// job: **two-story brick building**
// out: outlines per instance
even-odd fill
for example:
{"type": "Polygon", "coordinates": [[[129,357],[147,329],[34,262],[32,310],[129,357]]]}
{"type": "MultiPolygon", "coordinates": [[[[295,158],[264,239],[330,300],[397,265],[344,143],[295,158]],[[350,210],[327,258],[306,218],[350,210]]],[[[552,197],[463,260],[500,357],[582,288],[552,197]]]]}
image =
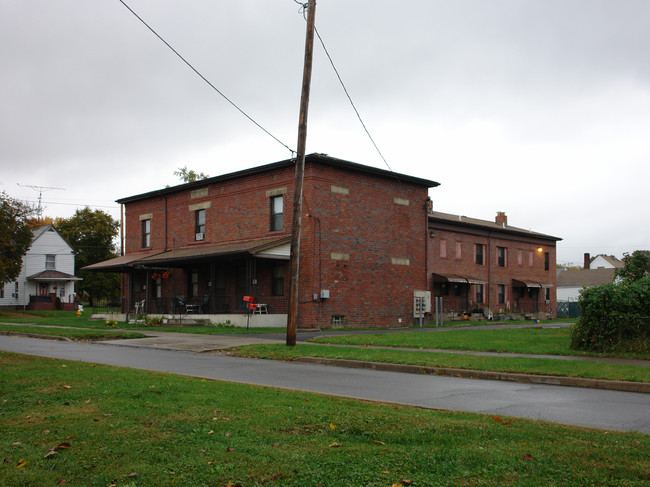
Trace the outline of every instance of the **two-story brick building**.
{"type": "Polygon", "coordinates": [[[494,222],[445,213],[433,212],[429,214],[429,227],[428,264],[433,276],[433,296],[443,297],[443,309],[447,312],[458,314],[481,310],[485,315],[503,313],[534,314],[538,313],[555,314],[556,304],[556,243],[559,238],[507,225],[507,217],[504,212],[498,212],[494,222]]]}
{"type": "MultiPolygon", "coordinates": [[[[306,156],[302,223],[298,321],[300,327],[361,326],[400,326],[413,321],[415,295],[429,295],[440,279],[456,284],[451,274],[473,275],[495,285],[494,290],[487,285],[481,303],[491,307],[499,298],[497,285],[517,283],[500,275],[497,266],[487,266],[489,251],[501,242],[508,247],[518,240],[523,244],[512,247],[516,260],[518,251],[545,242],[550,266],[555,268],[555,239],[537,234],[529,236],[511,227],[488,230],[463,225],[456,229],[439,214],[431,213],[428,191],[439,183],[317,154],[306,156]],[[440,244],[445,238],[454,250],[462,235],[468,239],[460,247],[476,243],[484,243],[487,273],[470,273],[452,264],[470,264],[461,248],[461,259],[443,258],[440,244]]],[[[289,256],[295,162],[287,160],[117,200],[124,206],[124,256],[85,268],[89,270],[123,272],[124,311],[141,310],[155,314],[196,313],[210,315],[212,320],[238,322],[246,311],[243,296],[253,296],[262,306],[264,324],[285,325],[288,306],[289,256]]],[[[550,276],[525,273],[527,266],[518,276],[526,286],[533,281],[546,286],[554,283],[550,276]]],[[[517,298],[521,307],[531,293],[517,298]]],[[[475,303],[476,283],[472,295],[475,303]]]]}

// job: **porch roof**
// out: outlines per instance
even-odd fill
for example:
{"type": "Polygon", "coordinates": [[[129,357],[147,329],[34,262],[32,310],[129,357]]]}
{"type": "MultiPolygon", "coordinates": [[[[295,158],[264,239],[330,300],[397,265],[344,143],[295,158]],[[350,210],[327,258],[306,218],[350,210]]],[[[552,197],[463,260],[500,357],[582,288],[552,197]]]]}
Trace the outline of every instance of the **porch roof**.
{"type": "Polygon", "coordinates": [[[553,284],[543,283],[528,280],[524,280],[512,279],[512,283],[514,287],[540,288],[550,288],[554,287],[553,284]]]}
{"type": "Polygon", "coordinates": [[[276,258],[283,259],[286,257],[280,252],[272,252],[273,249],[280,249],[290,241],[290,237],[261,239],[251,241],[237,242],[209,245],[203,245],[167,251],[148,257],[137,260],[133,265],[141,266],[164,265],[178,264],[209,260],[220,257],[239,255],[251,255],[263,258],[276,258]]]}
{"type": "Polygon", "coordinates": [[[486,284],[487,281],[472,277],[455,274],[445,274],[433,273],[433,278],[434,282],[449,282],[453,283],[474,284],[486,284]]]}
{"type": "Polygon", "coordinates": [[[115,272],[119,272],[126,268],[132,267],[133,263],[144,258],[151,257],[157,255],[162,252],[157,252],[153,253],[145,253],[147,254],[139,253],[126,255],[93,264],[81,268],[81,270],[86,271],[115,272]]]}
{"type": "Polygon", "coordinates": [[[43,281],[79,281],[84,279],[69,274],[54,270],[46,270],[27,277],[28,280],[43,281]]]}

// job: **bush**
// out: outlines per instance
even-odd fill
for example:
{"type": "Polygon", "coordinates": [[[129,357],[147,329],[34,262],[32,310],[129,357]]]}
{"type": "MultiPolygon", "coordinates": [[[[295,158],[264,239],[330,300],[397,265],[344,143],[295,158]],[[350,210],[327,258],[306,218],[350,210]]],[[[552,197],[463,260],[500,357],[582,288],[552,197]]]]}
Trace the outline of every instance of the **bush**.
{"type": "Polygon", "coordinates": [[[629,351],[642,352],[650,350],[650,278],[645,278],[634,282],[615,284],[607,284],[581,290],[578,305],[580,312],[580,317],[571,330],[571,348],[600,352],[622,352],[629,351]]]}

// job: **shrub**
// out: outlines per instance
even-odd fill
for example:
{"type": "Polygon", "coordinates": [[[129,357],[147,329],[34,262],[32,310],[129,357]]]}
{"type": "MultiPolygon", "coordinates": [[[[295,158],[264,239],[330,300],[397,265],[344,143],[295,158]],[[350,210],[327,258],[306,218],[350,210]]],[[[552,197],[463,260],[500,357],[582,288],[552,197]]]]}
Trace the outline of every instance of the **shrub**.
{"type": "Polygon", "coordinates": [[[637,281],[618,284],[607,284],[581,290],[578,305],[580,312],[580,317],[572,328],[571,333],[571,348],[600,352],[647,351],[650,347],[650,278],[645,278],[637,281]]]}
{"type": "Polygon", "coordinates": [[[145,316],[144,318],[144,322],[145,326],[150,327],[157,327],[161,326],[163,322],[163,318],[161,317],[153,317],[145,316]]]}
{"type": "Polygon", "coordinates": [[[117,328],[118,326],[118,322],[115,320],[105,320],[104,326],[110,328],[117,328]]]}

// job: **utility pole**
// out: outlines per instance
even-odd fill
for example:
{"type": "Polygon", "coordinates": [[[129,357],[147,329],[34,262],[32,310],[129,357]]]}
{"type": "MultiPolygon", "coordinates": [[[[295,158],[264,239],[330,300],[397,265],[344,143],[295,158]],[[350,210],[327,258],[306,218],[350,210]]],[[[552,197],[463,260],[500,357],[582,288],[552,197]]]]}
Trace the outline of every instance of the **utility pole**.
{"type": "Polygon", "coordinates": [[[300,264],[300,245],[303,191],[308,109],[313,55],[314,25],[316,0],[309,0],[307,7],[307,27],[302,89],[300,108],[297,151],[293,201],[293,212],[290,257],[290,278],[289,301],[286,342],[286,346],[296,346],[296,332],[298,317],[299,291],[298,287],[300,264]]]}

